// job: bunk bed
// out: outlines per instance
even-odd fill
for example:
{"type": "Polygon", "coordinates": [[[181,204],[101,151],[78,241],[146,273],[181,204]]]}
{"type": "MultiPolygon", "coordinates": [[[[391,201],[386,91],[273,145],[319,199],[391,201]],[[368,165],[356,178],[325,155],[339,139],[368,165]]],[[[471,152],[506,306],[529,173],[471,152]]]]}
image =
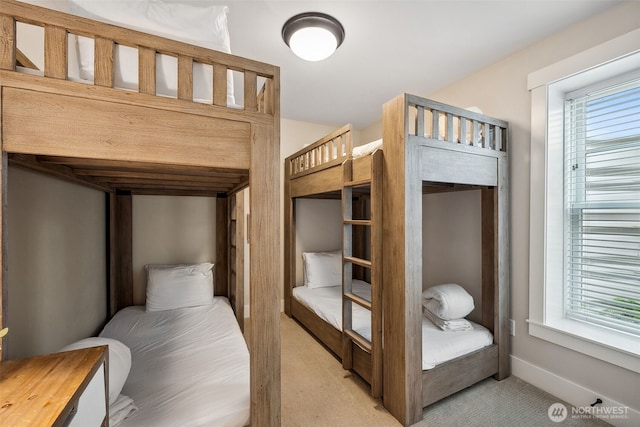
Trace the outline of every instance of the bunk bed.
{"type": "Polygon", "coordinates": [[[2,0],[0,11],[0,73],[2,156],[0,164],[1,226],[0,278],[2,283],[0,325],[6,326],[6,312],[10,299],[7,281],[7,181],[9,164],[28,168],[101,191],[106,193],[108,242],[107,256],[109,316],[132,305],[132,195],[216,196],[216,245],[215,294],[229,297],[239,323],[243,321],[242,276],[239,232],[243,219],[238,191],[250,185],[251,222],[249,226],[251,290],[251,328],[247,343],[250,349],[250,421],[256,425],[280,425],[279,294],[278,216],[276,207],[279,202],[279,71],[278,67],[225,53],[12,0],[2,0]],[[69,39],[73,35],[93,40],[95,73],[91,81],[73,79],[69,70],[69,39]],[[44,65],[42,70],[34,70],[35,64],[18,49],[16,28],[19,23],[42,28],[44,36],[44,65]],[[138,80],[136,89],[117,87],[114,77],[118,60],[115,56],[121,45],[137,50],[138,80]],[[177,81],[176,96],[161,95],[156,89],[159,55],[175,58],[177,81]],[[209,100],[195,99],[194,69],[202,65],[212,70],[212,92],[209,100]],[[240,105],[228,105],[228,71],[241,78],[244,91],[240,105]]]}
{"type": "Polygon", "coordinates": [[[379,397],[382,392],[382,363],[381,270],[380,266],[381,232],[377,218],[381,212],[381,186],[382,154],[372,143],[370,151],[362,150],[360,155],[352,156],[352,125],[346,125],[287,158],[285,164],[285,259],[288,267],[285,271],[285,312],[299,321],[340,359],[345,369],[352,369],[371,385],[372,396],[379,397]],[[309,286],[296,287],[295,214],[295,198],[341,199],[343,236],[342,250],[339,257],[341,276],[337,280],[342,287],[338,288],[328,286],[313,290],[309,286]]]}
{"type": "MultiPolygon", "coordinates": [[[[349,137],[344,145],[337,136],[350,132],[350,128],[343,128],[288,157],[285,163],[285,311],[299,321],[340,357],[365,360],[366,370],[353,363],[354,370],[370,382],[374,393],[369,348],[354,340],[351,356],[338,344],[349,342],[350,334],[336,330],[295,298],[296,278],[295,199],[299,197],[336,197],[340,193],[348,200],[354,184],[381,181],[381,185],[368,187],[369,194],[383,199],[372,223],[371,266],[375,266],[380,277],[375,284],[381,300],[370,305],[373,319],[380,319],[382,339],[379,387],[386,407],[400,422],[408,426],[422,419],[422,408],[490,376],[501,379],[509,375],[508,304],[508,194],[507,123],[478,113],[407,94],[403,94],[383,106],[383,150],[378,149],[379,141],[358,149],[360,157],[353,156],[349,137]],[[479,328],[491,333],[489,342],[450,360],[430,364],[425,357],[433,328],[422,314],[422,194],[465,190],[476,189],[481,192],[482,232],[482,320],[479,328]],[[357,167],[362,162],[374,163],[377,155],[383,168],[357,167]]],[[[343,243],[345,288],[350,286],[349,270],[354,252],[346,239],[343,243]]],[[[343,201],[344,229],[357,222],[350,219],[343,201]]]]}

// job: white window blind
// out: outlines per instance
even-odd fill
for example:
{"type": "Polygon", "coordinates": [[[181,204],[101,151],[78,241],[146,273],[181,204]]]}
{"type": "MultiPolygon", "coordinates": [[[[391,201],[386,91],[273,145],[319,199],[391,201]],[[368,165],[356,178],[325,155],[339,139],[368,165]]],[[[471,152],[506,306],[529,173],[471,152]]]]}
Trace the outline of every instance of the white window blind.
{"type": "Polygon", "coordinates": [[[565,101],[565,173],[564,269],[565,275],[564,298],[564,316],[576,320],[591,323],[640,336],[640,78],[603,89],[596,89],[573,96],[569,95],[565,101]]]}

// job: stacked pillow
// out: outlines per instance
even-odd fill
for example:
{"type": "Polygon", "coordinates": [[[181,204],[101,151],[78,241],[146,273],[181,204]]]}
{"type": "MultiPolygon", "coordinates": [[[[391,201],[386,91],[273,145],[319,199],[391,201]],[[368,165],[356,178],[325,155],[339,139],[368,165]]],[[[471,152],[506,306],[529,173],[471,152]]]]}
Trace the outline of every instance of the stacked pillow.
{"type": "Polygon", "coordinates": [[[473,330],[472,324],[464,318],[475,308],[473,298],[464,288],[457,284],[450,283],[439,285],[426,289],[422,294],[422,298],[423,314],[437,326],[446,332],[464,331],[473,330]]]}

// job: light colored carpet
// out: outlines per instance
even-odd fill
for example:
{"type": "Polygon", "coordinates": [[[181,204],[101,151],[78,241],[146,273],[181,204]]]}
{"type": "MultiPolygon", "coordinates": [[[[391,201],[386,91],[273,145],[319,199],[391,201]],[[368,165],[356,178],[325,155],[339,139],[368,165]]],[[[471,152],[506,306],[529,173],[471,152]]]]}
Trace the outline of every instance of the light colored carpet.
{"type": "MultiPolygon", "coordinates": [[[[282,351],[282,426],[327,427],[385,426],[394,427],[401,426],[383,406],[381,401],[370,396],[369,387],[359,376],[343,369],[339,361],[296,322],[282,314],[281,323],[282,351]]],[[[553,423],[548,416],[549,407],[560,400],[541,390],[513,376],[499,382],[488,379],[426,408],[423,413],[424,419],[412,427],[438,427],[461,426],[467,427],[502,426],[534,427],[543,426],[604,426],[609,425],[597,419],[573,419],[569,417],[561,423],[553,423]]]]}

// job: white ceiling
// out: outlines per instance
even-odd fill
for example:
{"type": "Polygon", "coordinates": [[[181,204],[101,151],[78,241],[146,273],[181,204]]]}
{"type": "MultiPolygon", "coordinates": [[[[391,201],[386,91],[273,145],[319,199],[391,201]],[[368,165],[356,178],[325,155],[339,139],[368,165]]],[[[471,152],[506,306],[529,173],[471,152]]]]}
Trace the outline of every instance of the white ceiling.
{"type": "Polygon", "coordinates": [[[231,0],[211,2],[230,6],[228,15],[232,53],[280,66],[281,70],[281,113],[284,118],[336,125],[351,123],[358,129],[379,120],[383,103],[404,92],[425,96],[441,87],[464,77],[566,27],[620,3],[612,0],[481,0],[365,1],[355,0],[306,2],[280,0],[258,1],[231,0]],[[345,28],[346,36],[343,44],[331,58],[321,62],[306,62],[296,57],[281,39],[281,28],[285,21],[295,14],[309,11],[325,12],[337,18],[345,28]]]}

